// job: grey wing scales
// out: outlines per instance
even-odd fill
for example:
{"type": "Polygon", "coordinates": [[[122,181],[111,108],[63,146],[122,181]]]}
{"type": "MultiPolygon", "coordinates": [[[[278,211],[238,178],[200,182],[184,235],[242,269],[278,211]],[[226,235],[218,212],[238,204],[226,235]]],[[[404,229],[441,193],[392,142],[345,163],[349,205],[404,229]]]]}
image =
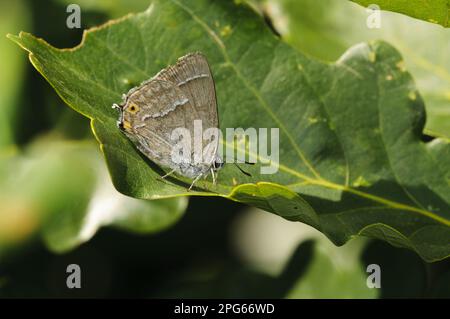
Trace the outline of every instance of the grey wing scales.
{"type": "MultiPolygon", "coordinates": [[[[173,130],[181,127],[189,130],[192,140],[194,136],[194,120],[201,120],[203,129],[218,128],[218,117],[214,82],[206,59],[200,52],[181,57],[176,64],[161,71],[154,77],[144,83],[130,94],[127,103],[131,101],[136,103],[141,107],[142,111],[133,124],[136,133],[135,137],[139,150],[156,163],[163,166],[169,167],[184,175],[179,164],[173,162],[172,155],[172,147],[175,142],[170,139],[173,130]]],[[[214,160],[220,140],[216,139],[203,153],[205,162],[210,163],[214,160]]],[[[197,167],[206,173],[210,166],[204,164],[197,167]]],[[[195,147],[191,146],[193,152],[195,147]]]]}
{"type": "Polygon", "coordinates": [[[188,98],[177,86],[170,82],[158,79],[151,79],[132,93],[128,99],[127,103],[133,102],[141,107],[144,114],[136,120],[144,121],[148,118],[160,118],[173,111],[178,107],[185,105],[189,102],[188,98]]]}
{"type": "MultiPolygon", "coordinates": [[[[171,82],[178,87],[181,91],[188,99],[189,103],[183,107],[186,126],[192,130],[191,126],[194,120],[202,120],[203,131],[209,128],[218,128],[219,122],[214,81],[207,61],[204,55],[200,53],[193,53],[180,58],[175,65],[161,71],[155,78],[171,82]]],[[[216,138],[213,142],[205,142],[203,152],[204,161],[211,164],[215,159],[220,139],[216,138]]]]}
{"type": "Polygon", "coordinates": [[[185,106],[188,112],[194,112],[189,117],[193,119],[202,119],[204,128],[213,127],[218,127],[218,119],[216,97],[214,82],[208,63],[204,55],[200,53],[192,53],[180,58],[176,64],[165,69],[158,73],[154,78],[171,82],[178,87],[181,91],[189,100],[189,105],[185,106]]]}

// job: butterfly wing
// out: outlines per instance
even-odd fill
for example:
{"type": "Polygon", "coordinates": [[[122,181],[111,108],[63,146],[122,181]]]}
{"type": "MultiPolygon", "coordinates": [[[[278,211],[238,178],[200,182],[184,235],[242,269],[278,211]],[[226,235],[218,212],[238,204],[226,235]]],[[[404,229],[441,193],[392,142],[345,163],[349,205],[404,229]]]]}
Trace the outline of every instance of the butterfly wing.
{"type": "Polygon", "coordinates": [[[171,82],[179,88],[183,94],[189,101],[185,108],[187,112],[192,113],[188,118],[202,120],[204,128],[214,127],[218,128],[218,117],[215,88],[214,82],[206,57],[200,53],[192,53],[180,58],[176,64],[161,71],[155,76],[155,79],[171,82]]]}
{"type": "MultiPolygon", "coordinates": [[[[203,143],[199,148],[194,147],[194,151],[198,150],[202,150],[203,162],[210,165],[205,169],[208,169],[216,157],[219,143],[218,128],[218,114],[215,87],[214,81],[206,57],[202,54],[197,52],[185,56],[179,59],[176,64],[165,69],[158,73],[154,78],[170,82],[175,84],[189,101],[185,107],[183,107],[186,128],[193,132],[193,126],[194,120],[201,120],[203,132],[209,129],[216,129],[215,135],[205,136],[203,143]],[[205,140],[208,136],[209,140],[205,140]]],[[[194,142],[200,142],[195,139],[194,142]]]]}
{"type": "Polygon", "coordinates": [[[183,175],[190,177],[195,177],[206,172],[210,167],[216,156],[219,140],[217,135],[206,143],[206,147],[191,145],[189,141],[198,142],[194,137],[194,120],[201,120],[203,130],[210,128],[218,129],[218,120],[216,99],[214,83],[206,58],[200,53],[194,53],[180,58],[176,64],[163,70],[151,79],[145,82],[139,87],[130,91],[123,109],[125,121],[129,122],[127,134],[144,154],[157,164],[171,168],[183,175]],[[202,152],[202,162],[187,166],[174,162],[173,149],[175,143],[185,149],[191,150],[191,154],[183,154],[183,157],[194,155],[189,159],[198,158],[196,152],[202,152]],[[173,131],[180,128],[185,128],[190,135],[190,139],[173,140],[173,131]],[[133,114],[131,111],[133,104],[136,107],[133,114]]]}

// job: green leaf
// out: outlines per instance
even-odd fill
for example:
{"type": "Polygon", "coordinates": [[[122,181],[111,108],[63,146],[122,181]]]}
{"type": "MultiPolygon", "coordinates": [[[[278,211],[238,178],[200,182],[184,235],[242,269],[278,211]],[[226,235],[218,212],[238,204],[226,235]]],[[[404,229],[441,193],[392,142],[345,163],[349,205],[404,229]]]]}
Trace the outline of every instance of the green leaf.
{"type": "Polygon", "coordinates": [[[29,17],[28,8],[23,1],[8,2],[0,2],[0,35],[0,64],[1,68],[0,77],[0,103],[1,107],[0,120],[0,148],[7,146],[11,146],[14,142],[14,134],[13,134],[18,101],[20,97],[19,92],[24,73],[25,62],[18,54],[18,48],[13,45],[3,36],[8,32],[19,32],[20,28],[29,25],[29,17]]]}
{"type": "Polygon", "coordinates": [[[56,252],[65,252],[91,239],[100,227],[111,226],[142,234],[160,231],[175,223],[183,214],[187,205],[187,198],[179,198],[148,201],[131,198],[118,193],[112,186],[97,150],[91,142],[71,142],[39,141],[32,144],[24,154],[19,154],[1,159],[0,182],[2,209],[0,216],[0,247],[11,247],[16,246],[35,234],[40,234],[49,248],[56,252]]]}
{"type": "MultiPolygon", "coordinates": [[[[342,247],[336,247],[319,232],[304,224],[294,224],[273,215],[265,214],[256,209],[252,208],[239,216],[238,220],[234,222],[233,234],[237,253],[248,269],[258,269],[276,277],[269,291],[279,291],[280,295],[274,297],[303,298],[375,298],[380,294],[380,289],[371,289],[367,287],[366,281],[368,274],[366,270],[368,264],[362,261],[361,257],[366,248],[368,240],[364,238],[354,239],[342,247]]],[[[414,256],[417,260],[422,261],[419,257],[410,251],[402,250],[414,256]]],[[[395,253],[399,250],[385,244],[395,253]]]]}
{"type": "Polygon", "coordinates": [[[369,29],[365,24],[370,13],[357,4],[347,1],[324,0],[319,2],[314,0],[269,0],[264,3],[265,10],[272,20],[276,28],[286,41],[303,52],[324,60],[333,61],[339,58],[348,48],[356,43],[381,39],[393,43],[403,56],[405,61],[404,65],[412,74],[417,84],[418,89],[425,101],[427,114],[425,132],[432,136],[443,136],[450,139],[450,58],[450,45],[450,30],[402,15],[390,12],[383,12],[381,16],[381,28],[369,29]]]}
{"type": "Polygon", "coordinates": [[[154,298],[285,298],[298,299],[327,298],[376,298],[378,293],[377,289],[369,289],[366,285],[367,274],[357,256],[360,250],[360,243],[347,245],[338,249],[322,239],[317,241],[309,240],[300,243],[280,273],[276,275],[271,275],[247,266],[223,265],[213,261],[210,265],[206,261],[196,265],[187,271],[178,273],[167,283],[162,283],[156,293],[149,297],[154,298]],[[356,248],[357,252],[351,252],[356,248]]]}
{"type": "Polygon", "coordinates": [[[415,249],[423,258],[430,261],[444,258],[450,254],[450,170],[449,143],[439,138],[429,143],[421,142],[425,115],[423,102],[409,73],[404,70],[402,56],[386,42],[375,42],[354,46],[334,64],[328,64],[306,57],[275,37],[266,26],[262,19],[246,6],[225,2],[167,0],[154,1],[147,11],[118,20],[86,32],[82,45],[74,49],[57,49],[27,33],[10,37],[29,52],[31,61],[70,107],[92,119],[92,128],[102,148],[115,187],[122,193],[139,198],[151,199],[185,195],[217,195],[246,203],[270,211],[288,219],[308,223],[321,231],[337,244],[343,244],[354,235],[361,234],[384,239],[395,244],[415,249]],[[162,182],[158,178],[163,172],[140,154],[116,127],[117,114],[110,105],[121,101],[121,94],[140,82],[149,78],[184,54],[199,50],[207,56],[215,77],[221,129],[241,127],[280,128],[280,160],[278,174],[260,175],[261,160],[268,160],[259,155],[259,163],[249,168],[252,177],[244,176],[234,165],[227,165],[220,171],[218,185],[213,185],[211,180],[201,181],[192,193],[185,190],[192,180],[179,177],[162,182]]]}
{"type": "Polygon", "coordinates": [[[436,24],[439,24],[445,27],[450,27],[450,23],[449,19],[450,13],[450,2],[447,0],[432,0],[434,1],[421,0],[350,0],[366,7],[375,4],[379,6],[383,10],[392,11],[408,15],[412,17],[436,24]]]}
{"type": "Polygon", "coordinates": [[[368,275],[365,271],[364,265],[360,260],[361,249],[365,247],[365,243],[358,241],[352,241],[347,245],[338,248],[332,247],[321,238],[315,242],[314,254],[311,263],[306,270],[304,275],[299,278],[287,296],[289,298],[307,298],[311,299],[322,298],[365,298],[376,298],[378,294],[377,289],[371,289],[367,287],[366,280],[368,275]]]}

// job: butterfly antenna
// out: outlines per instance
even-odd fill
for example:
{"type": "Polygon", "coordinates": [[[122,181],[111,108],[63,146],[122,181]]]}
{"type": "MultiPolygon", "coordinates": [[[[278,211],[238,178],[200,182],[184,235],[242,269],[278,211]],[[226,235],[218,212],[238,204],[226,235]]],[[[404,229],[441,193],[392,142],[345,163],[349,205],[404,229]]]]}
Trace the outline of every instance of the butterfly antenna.
{"type": "MultiPolygon", "coordinates": [[[[243,170],[236,162],[232,161],[231,161],[241,172],[247,176],[251,177],[252,175],[249,173],[243,170]]],[[[245,161],[244,163],[250,165],[254,165],[255,163],[245,161]]]]}
{"type": "Polygon", "coordinates": [[[233,162],[233,163],[241,172],[247,176],[251,177],[252,175],[249,173],[243,170],[237,163],[233,162]]]}

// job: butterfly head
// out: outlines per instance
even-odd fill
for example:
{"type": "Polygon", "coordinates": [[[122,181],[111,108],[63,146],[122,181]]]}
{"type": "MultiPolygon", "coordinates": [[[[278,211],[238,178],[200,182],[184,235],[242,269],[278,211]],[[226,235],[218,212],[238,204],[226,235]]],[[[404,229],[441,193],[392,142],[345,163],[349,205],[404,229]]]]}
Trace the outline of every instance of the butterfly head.
{"type": "Polygon", "coordinates": [[[222,159],[219,155],[216,155],[216,157],[212,164],[212,167],[214,171],[217,171],[221,169],[224,165],[224,163],[222,159]]]}
{"type": "Polygon", "coordinates": [[[139,106],[135,103],[131,101],[127,101],[124,105],[120,105],[116,104],[113,105],[113,109],[118,109],[120,113],[119,115],[119,119],[117,122],[117,127],[123,131],[132,131],[132,123],[136,121],[134,121],[135,116],[139,111],[139,106]]]}
{"type": "Polygon", "coordinates": [[[122,106],[121,106],[117,104],[113,104],[112,108],[115,109],[117,109],[119,112],[119,120],[117,121],[117,125],[119,129],[123,130],[124,129],[123,124],[123,110],[122,106]]]}

